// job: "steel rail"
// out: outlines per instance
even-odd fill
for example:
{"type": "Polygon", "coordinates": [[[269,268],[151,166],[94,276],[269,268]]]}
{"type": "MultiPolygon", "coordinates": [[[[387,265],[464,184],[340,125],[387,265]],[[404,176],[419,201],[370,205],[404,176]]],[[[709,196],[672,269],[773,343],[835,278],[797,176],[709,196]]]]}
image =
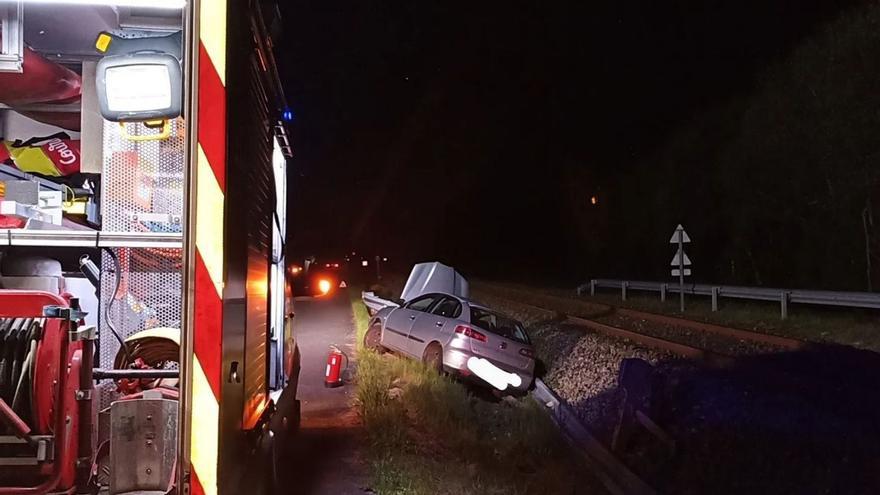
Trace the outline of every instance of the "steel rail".
{"type": "MultiPolygon", "coordinates": [[[[501,296],[495,296],[546,314],[565,316],[563,323],[580,326],[611,337],[626,339],[645,346],[666,351],[681,357],[701,362],[706,365],[716,367],[728,367],[735,363],[736,356],[689,345],[680,342],[610,325],[586,318],[579,317],[501,296]]],[[[718,325],[606,305],[612,312],[628,318],[645,320],[660,324],[682,327],[701,332],[709,333],[737,340],[771,345],[788,350],[798,350],[807,348],[810,344],[806,342],[794,339],[733,328],[718,325]]],[[[544,296],[548,298],[556,298],[556,296],[544,296]]]]}
{"type": "Polygon", "coordinates": [[[720,335],[745,341],[763,343],[791,350],[798,350],[807,347],[809,343],[799,340],[775,335],[756,332],[675,317],[646,312],[619,307],[614,307],[614,312],[622,316],[650,321],[657,323],[682,327],[698,331],[720,335]]]}
{"type": "MultiPolygon", "coordinates": [[[[616,314],[627,318],[640,319],[666,325],[682,327],[701,332],[710,333],[737,340],[765,344],[789,350],[802,350],[810,347],[811,343],[796,339],[709,323],[642,311],[601,303],[600,305],[608,308],[608,314],[616,314]]],[[[639,336],[644,334],[607,325],[594,320],[565,314],[568,318],[568,323],[574,323],[590,327],[594,330],[603,333],[632,340],[639,341],[639,336]]],[[[495,295],[501,298],[546,314],[559,315],[564,313],[506,297],[495,295]]],[[[678,349],[665,349],[682,356],[700,358],[692,350],[678,349]]],[[[545,299],[556,299],[569,304],[573,300],[551,295],[541,295],[545,299]]],[[[653,340],[647,340],[643,343],[648,346],[663,345],[653,340]]],[[[515,292],[527,294],[523,291],[514,289],[515,292]]],[[[648,339],[665,340],[654,337],[648,339]]]]}
{"type": "Polygon", "coordinates": [[[581,326],[591,330],[611,337],[625,339],[652,348],[667,351],[681,357],[698,361],[711,366],[724,367],[732,365],[735,360],[734,356],[720,353],[662,338],[597,322],[592,320],[576,317],[568,316],[565,323],[581,326]]]}

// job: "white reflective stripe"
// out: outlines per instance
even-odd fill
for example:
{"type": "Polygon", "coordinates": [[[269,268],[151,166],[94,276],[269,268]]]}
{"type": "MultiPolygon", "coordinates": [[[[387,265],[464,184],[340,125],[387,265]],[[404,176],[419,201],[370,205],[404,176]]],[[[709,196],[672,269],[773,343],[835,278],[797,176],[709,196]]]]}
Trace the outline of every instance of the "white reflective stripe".
{"type": "Polygon", "coordinates": [[[218,494],[217,483],[218,455],[219,441],[219,405],[197,357],[194,356],[193,363],[192,405],[191,449],[191,461],[193,468],[206,495],[214,495],[218,494]]]}
{"type": "Polygon", "coordinates": [[[199,22],[200,38],[224,86],[225,86],[226,64],[226,32],[227,0],[201,0],[200,5],[200,18],[199,22]]]}
{"type": "Polygon", "coordinates": [[[325,377],[329,377],[330,375],[330,370],[331,368],[329,364],[328,364],[326,368],[325,375],[325,377]]]}
{"type": "Polygon", "coordinates": [[[223,288],[223,250],[224,228],[224,195],[200,143],[198,147],[197,166],[196,230],[196,246],[205,264],[217,292],[218,296],[222,298],[223,288]]]}

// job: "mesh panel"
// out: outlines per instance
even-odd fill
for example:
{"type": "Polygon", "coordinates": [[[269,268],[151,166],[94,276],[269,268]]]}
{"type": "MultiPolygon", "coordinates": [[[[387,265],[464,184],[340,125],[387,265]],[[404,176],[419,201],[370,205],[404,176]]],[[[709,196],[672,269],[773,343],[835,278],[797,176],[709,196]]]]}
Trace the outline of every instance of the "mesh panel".
{"type": "MultiPolygon", "coordinates": [[[[182,249],[117,248],[113,250],[119,260],[121,271],[120,287],[109,315],[123,339],[142,330],[160,327],[180,328],[182,305],[181,295],[182,291],[182,249]]],[[[100,367],[112,369],[115,357],[120,347],[108,326],[103,314],[113,295],[116,282],[114,262],[111,256],[105,252],[102,256],[102,268],[101,293],[102,315],[100,322],[100,367]]],[[[101,408],[107,407],[116,396],[114,383],[106,381],[100,384],[101,408]]]]}
{"type": "Polygon", "coordinates": [[[102,209],[102,229],[108,232],[182,232],[183,192],[184,127],[181,119],[170,122],[170,136],[156,140],[138,141],[134,138],[157,137],[162,130],[148,128],[142,124],[130,123],[122,127],[117,123],[104,121],[102,209]]]}

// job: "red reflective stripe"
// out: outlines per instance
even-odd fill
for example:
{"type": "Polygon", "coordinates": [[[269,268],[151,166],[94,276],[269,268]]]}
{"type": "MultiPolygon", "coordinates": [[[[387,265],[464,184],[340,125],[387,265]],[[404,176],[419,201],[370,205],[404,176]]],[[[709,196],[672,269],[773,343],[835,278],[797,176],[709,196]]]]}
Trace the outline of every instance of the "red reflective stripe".
{"type": "Polygon", "coordinates": [[[193,495],[205,495],[205,492],[199,480],[198,475],[195,469],[191,469],[191,473],[190,494],[193,495]]]}
{"type": "Polygon", "coordinates": [[[203,44],[199,42],[199,94],[198,117],[198,141],[204,151],[221,190],[225,193],[226,137],[226,96],[223,84],[203,44]]]}
{"type": "Polygon", "coordinates": [[[195,264],[194,339],[194,351],[204,371],[209,384],[218,402],[220,398],[221,366],[221,354],[222,302],[201,256],[197,249],[195,264]]]}

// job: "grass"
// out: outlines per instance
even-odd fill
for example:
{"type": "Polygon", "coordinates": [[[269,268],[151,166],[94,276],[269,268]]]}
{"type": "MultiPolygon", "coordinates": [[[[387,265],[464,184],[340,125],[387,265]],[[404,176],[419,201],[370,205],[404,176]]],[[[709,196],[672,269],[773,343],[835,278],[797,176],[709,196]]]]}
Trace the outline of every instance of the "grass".
{"type": "Polygon", "coordinates": [[[351,290],[353,312],[358,331],[359,358],[357,396],[367,435],[372,489],[380,494],[543,494],[604,493],[562,440],[554,426],[537,404],[528,397],[495,401],[477,397],[462,385],[428,370],[421,363],[388,355],[380,355],[362,348],[363,337],[369,318],[356,290],[351,290]]]}
{"type": "Polygon", "coordinates": [[[629,291],[626,301],[622,301],[619,292],[604,290],[593,296],[575,297],[574,291],[529,287],[512,284],[499,284],[480,282],[473,284],[478,295],[482,293],[538,305],[575,315],[594,318],[601,317],[604,305],[613,305],[657,313],[684,317],[690,319],[818,342],[831,342],[880,352],[880,315],[872,311],[840,308],[816,308],[799,305],[789,305],[789,318],[781,320],[779,304],[757,301],[719,300],[719,311],[712,312],[710,298],[690,296],[686,300],[686,312],[682,315],[679,311],[678,294],[670,294],[665,302],[661,302],[658,295],[629,291]]]}

